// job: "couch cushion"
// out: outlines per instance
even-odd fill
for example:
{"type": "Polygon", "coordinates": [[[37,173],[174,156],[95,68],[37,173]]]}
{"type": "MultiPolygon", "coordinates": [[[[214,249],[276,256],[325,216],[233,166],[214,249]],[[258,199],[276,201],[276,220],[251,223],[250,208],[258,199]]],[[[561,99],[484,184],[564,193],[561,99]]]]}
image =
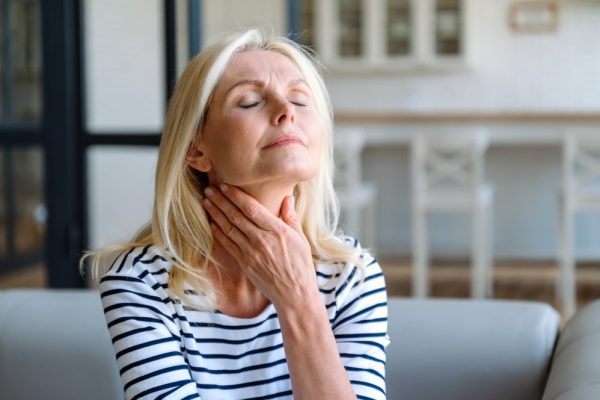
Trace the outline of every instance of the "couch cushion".
{"type": "Polygon", "coordinates": [[[389,333],[392,340],[387,352],[387,391],[389,399],[498,400],[529,400],[541,398],[553,350],[559,329],[560,318],[557,312],[547,304],[532,302],[504,301],[429,299],[423,300],[390,298],[389,303],[389,333]]]}
{"type": "Polygon", "coordinates": [[[114,354],[97,292],[84,290],[0,290],[0,399],[95,400],[120,399],[124,398],[114,354]]]}
{"type": "Polygon", "coordinates": [[[543,400],[577,400],[588,399],[593,400],[600,399],[600,349],[600,301],[596,301],[581,309],[566,325],[558,342],[548,383],[543,400]]]}
{"type": "MultiPolygon", "coordinates": [[[[545,304],[526,302],[448,300],[418,300],[390,298],[389,303],[389,331],[392,341],[388,349],[387,382],[389,399],[442,399],[446,400],[493,399],[540,399],[559,323],[558,313],[545,304]]],[[[123,399],[123,392],[97,292],[84,290],[0,290],[0,399],[31,399],[66,400],[86,398],[92,400],[123,399]]]]}

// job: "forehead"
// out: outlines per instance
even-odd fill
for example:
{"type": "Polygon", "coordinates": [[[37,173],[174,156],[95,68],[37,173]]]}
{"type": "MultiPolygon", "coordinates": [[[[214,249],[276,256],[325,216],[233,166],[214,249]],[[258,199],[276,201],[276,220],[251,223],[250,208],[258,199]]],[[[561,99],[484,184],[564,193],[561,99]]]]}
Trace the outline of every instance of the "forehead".
{"type": "Polygon", "coordinates": [[[282,54],[275,51],[263,50],[246,50],[235,55],[224,72],[222,79],[222,83],[233,83],[238,80],[243,79],[258,79],[267,80],[272,77],[277,79],[284,80],[297,79],[303,77],[302,73],[292,60],[282,54]]]}

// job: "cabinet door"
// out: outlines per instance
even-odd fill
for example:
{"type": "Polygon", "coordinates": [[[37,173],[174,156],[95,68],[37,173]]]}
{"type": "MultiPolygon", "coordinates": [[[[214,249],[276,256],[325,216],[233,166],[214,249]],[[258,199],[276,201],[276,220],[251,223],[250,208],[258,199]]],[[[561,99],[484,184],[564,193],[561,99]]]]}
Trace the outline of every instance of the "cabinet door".
{"type": "Polygon", "coordinates": [[[463,41],[463,5],[461,0],[435,0],[434,17],[434,52],[436,56],[458,56],[462,53],[463,41]]]}
{"type": "Polygon", "coordinates": [[[301,27],[300,40],[315,49],[325,64],[335,67],[372,68],[396,69],[408,66],[443,66],[449,60],[461,60],[465,53],[466,0],[304,0],[302,4],[299,27],[301,27]]]}
{"type": "Polygon", "coordinates": [[[414,27],[413,8],[411,0],[388,0],[386,6],[386,22],[385,26],[386,52],[387,57],[409,56],[413,51],[413,44],[414,36],[412,32],[414,27]]]}

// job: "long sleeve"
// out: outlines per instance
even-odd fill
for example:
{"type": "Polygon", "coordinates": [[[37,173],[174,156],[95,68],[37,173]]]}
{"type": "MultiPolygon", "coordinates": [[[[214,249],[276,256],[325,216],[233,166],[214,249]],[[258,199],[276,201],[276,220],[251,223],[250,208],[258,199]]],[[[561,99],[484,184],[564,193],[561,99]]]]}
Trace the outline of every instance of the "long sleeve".
{"type": "Polygon", "coordinates": [[[127,399],[163,399],[167,400],[184,399],[200,399],[199,394],[181,350],[181,338],[179,337],[178,318],[170,298],[162,299],[153,287],[151,274],[147,273],[140,276],[119,273],[109,273],[101,279],[100,289],[105,315],[127,399]]]}
{"type": "Polygon", "coordinates": [[[358,399],[385,399],[385,350],[390,341],[387,332],[387,299],[384,278],[380,267],[374,258],[365,254],[367,264],[364,273],[364,281],[356,266],[342,275],[341,283],[336,290],[337,311],[332,322],[333,330],[341,357],[358,399]]]}

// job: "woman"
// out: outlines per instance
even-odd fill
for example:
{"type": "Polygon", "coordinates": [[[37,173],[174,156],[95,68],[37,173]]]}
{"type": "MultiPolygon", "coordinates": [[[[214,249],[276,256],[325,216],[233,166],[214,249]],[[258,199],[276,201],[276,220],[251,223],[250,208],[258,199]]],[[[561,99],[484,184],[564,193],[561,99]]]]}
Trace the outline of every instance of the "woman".
{"type": "Polygon", "coordinates": [[[384,279],[378,264],[351,239],[334,236],[338,213],[332,183],[332,115],[326,89],[309,56],[288,39],[267,37],[254,29],[208,47],[190,62],[177,84],[169,108],[158,159],[152,222],[130,243],[90,254],[93,270],[100,276],[100,292],[127,399],[277,399],[385,399],[384,364],[387,339],[387,312],[384,279]],[[100,268],[106,253],[120,252],[107,270],[100,268]]]}

